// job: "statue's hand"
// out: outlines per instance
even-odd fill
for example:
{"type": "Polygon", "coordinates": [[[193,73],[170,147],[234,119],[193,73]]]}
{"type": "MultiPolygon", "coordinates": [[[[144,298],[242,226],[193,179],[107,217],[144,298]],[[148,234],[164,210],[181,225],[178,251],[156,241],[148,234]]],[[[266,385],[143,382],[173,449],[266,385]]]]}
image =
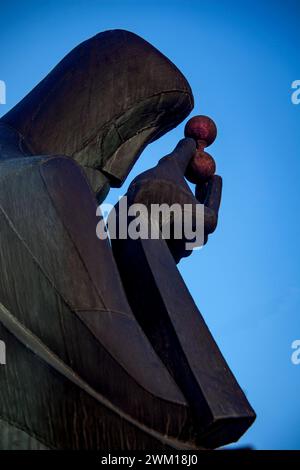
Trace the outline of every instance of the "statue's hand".
{"type": "MultiPolygon", "coordinates": [[[[195,196],[191,190],[184,176],[188,165],[196,150],[196,145],[194,140],[190,138],[185,138],[180,141],[172,153],[162,158],[155,167],[141,174],[133,180],[128,190],[128,204],[141,203],[145,205],[150,213],[152,204],[166,204],[169,206],[176,204],[180,206],[182,213],[182,220],[184,220],[184,212],[188,211],[192,211],[193,228],[197,223],[196,215],[197,205],[204,204],[204,243],[206,243],[209,234],[213,232],[217,225],[219,207],[221,198],[222,180],[220,176],[216,175],[212,176],[206,183],[196,184],[195,196]]],[[[172,254],[176,262],[179,262],[181,258],[191,255],[191,250],[186,248],[186,242],[192,240],[187,240],[182,229],[183,235],[181,239],[174,239],[174,230],[170,227],[171,238],[166,240],[172,254]]],[[[165,224],[174,224],[174,218],[169,219],[162,216],[161,227],[165,224]]]]}

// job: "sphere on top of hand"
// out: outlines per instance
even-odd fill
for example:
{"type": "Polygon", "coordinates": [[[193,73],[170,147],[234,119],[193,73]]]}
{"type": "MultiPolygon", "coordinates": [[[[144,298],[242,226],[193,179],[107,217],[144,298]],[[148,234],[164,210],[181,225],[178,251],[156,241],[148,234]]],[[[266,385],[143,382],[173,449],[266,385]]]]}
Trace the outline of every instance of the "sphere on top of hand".
{"type": "Polygon", "coordinates": [[[214,141],[216,137],[217,133],[217,129],[215,124],[213,120],[206,116],[202,115],[198,115],[190,119],[186,124],[184,132],[185,137],[191,138],[197,141],[197,144],[202,143],[204,147],[211,145],[214,141]]]}

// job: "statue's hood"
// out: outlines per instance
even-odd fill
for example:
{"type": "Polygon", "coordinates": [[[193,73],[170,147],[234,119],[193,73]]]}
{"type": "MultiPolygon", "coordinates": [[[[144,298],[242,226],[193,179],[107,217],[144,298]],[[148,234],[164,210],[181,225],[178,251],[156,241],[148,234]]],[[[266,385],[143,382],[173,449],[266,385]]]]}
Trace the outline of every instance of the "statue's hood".
{"type": "Polygon", "coordinates": [[[185,78],[172,62],[146,41],[133,33],[121,30],[113,30],[101,33],[82,43],[70,52],[23,100],[4,116],[1,120],[19,131],[24,137],[33,154],[64,154],[70,156],[85,167],[96,169],[107,175],[112,186],[120,186],[146,145],[176,126],[189,114],[193,107],[193,98],[190,86],[185,78]]]}

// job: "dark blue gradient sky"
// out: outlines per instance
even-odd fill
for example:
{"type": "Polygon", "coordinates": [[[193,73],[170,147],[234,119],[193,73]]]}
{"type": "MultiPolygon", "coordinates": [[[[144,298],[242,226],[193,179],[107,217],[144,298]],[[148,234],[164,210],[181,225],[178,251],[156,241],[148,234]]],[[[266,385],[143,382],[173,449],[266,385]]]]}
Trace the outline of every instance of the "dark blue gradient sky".
{"type": "MultiPolygon", "coordinates": [[[[0,0],[0,79],[7,83],[7,105],[0,105],[0,116],[22,98],[75,45],[100,31],[116,28],[131,30],[148,40],[170,58],[188,78],[195,96],[195,114],[208,114],[217,122],[219,132],[218,138],[209,151],[216,158],[218,173],[224,177],[224,194],[218,230],[211,238],[207,246],[180,264],[180,270],[195,300],[228,362],[258,415],[257,421],[239,443],[245,445],[250,444],[259,449],[300,449],[300,367],[291,363],[291,343],[300,337],[300,225],[299,221],[300,141],[300,107],[291,103],[291,83],[300,77],[300,1],[183,1],[93,1],[32,1],[0,0]]],[[[183,135],[183,124],[146,149],[128,179],[156,163],[159,158],[170,151],[183,135]]],[[[115,202],[118,194],[125,193],[129,180],[121,191],[113,190],[108,199],[115,202]]]]}

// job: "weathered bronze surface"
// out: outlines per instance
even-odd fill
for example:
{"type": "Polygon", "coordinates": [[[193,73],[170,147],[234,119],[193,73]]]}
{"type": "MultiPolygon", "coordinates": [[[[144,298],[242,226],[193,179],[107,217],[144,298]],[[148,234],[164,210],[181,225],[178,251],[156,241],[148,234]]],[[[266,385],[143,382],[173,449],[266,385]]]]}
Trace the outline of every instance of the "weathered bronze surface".
{"type": "MultiPolygon", "coordinates": [[[[181,122],[193,109],[193,96],[187,81],[173,63],[148,43],[132,33],[117,30],[102,33],[76,47],[37,87],[0,120],[0,337],[7,346],[7,365],[0,368],[0,448],[51,449],[183,449],[218,446],[237,439],[253,421],[255,415],[225,362],[174,264],[187,254],[182,243],[169,242],[169,247],[164,240],[115,241],[112,250],[109,241],[96,238],[96,207],[105,197],[110,187],[121,186],[144,147],[181,122]]],[[[161,160],[156,168],[138,177],[132,184],[128,193],[132,201],[139,199],[151,204],[154,186],[160,181],[159,198],[165,202],[204,202],[206,236],[215,229],[221,194],[221,178],[215,175],[204,187],[198,184],[195,198],[184,179],[185,170],[196,149],[195,141],[189,138],[183,140],[171,156],[161,160]]]]}

